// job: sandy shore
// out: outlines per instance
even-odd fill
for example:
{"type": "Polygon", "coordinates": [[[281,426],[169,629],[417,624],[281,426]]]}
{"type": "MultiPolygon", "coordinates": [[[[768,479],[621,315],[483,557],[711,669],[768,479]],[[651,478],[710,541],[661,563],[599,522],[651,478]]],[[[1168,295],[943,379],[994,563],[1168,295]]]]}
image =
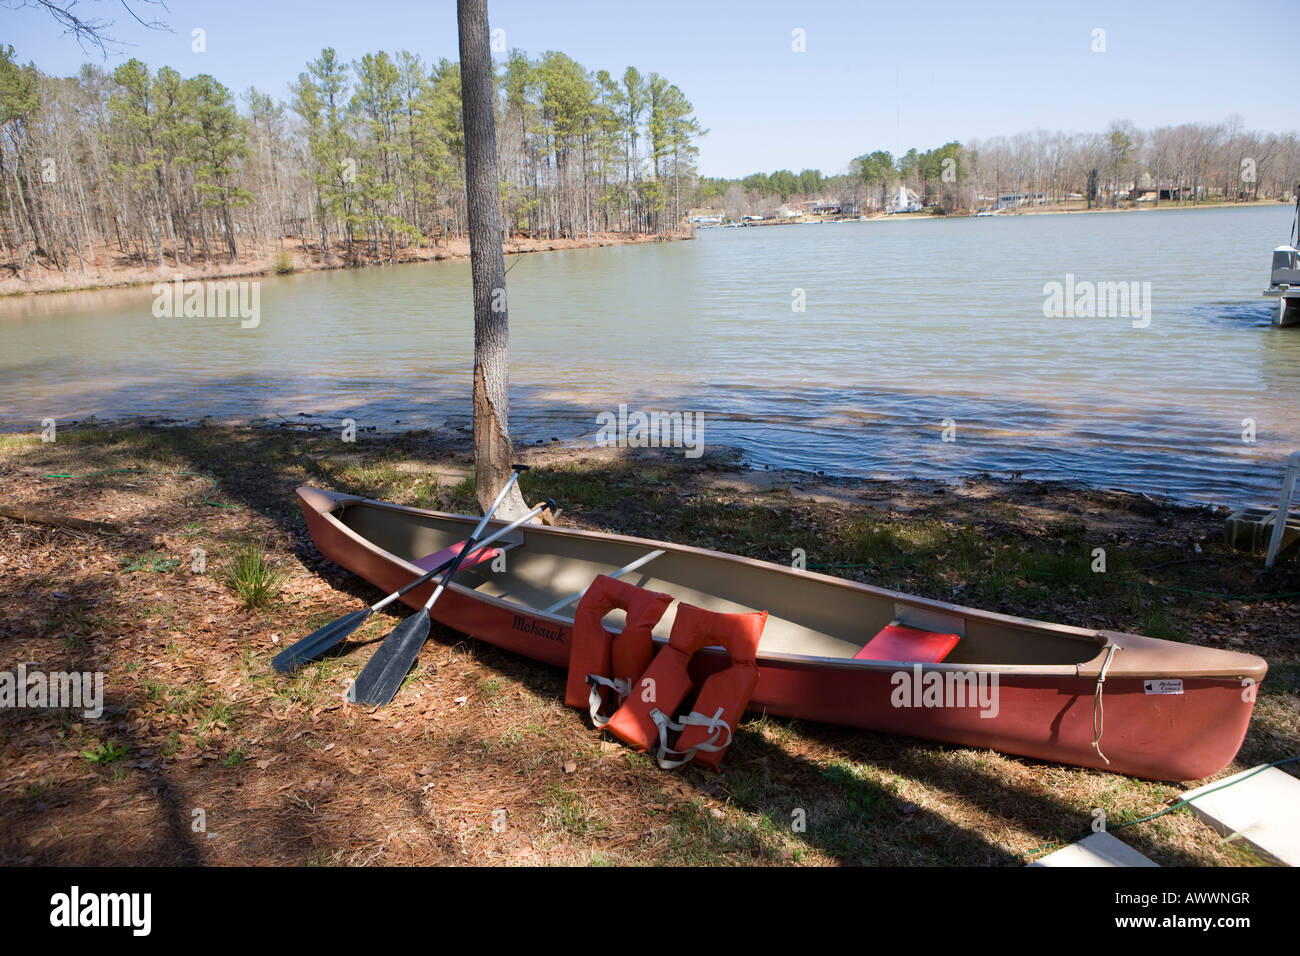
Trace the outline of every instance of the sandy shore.
{"type": "MultiPolygon", "coordinates": [[[[248,256],[236,264],[222,260],[147,267],[129,261],[110,245],[97,243],[93,263],[87,261],[84,273],[75,262],[68,272],[30,264],[31,280],[26,282],[10,263],[0,264],[4,270],[0,283],[0,296],[64,292],[143,285],[174,280],[178,275],[187,280],[224,279],[276,274],[278,254],[248,256]]],[[[469,239],[454,239],[443,245],[399,250],[396,264],[382,256],[370,256],[362,251],[360,261],[353,267],[345,263],[341,246],[327,261],[322,261],[317,245],[309,243],[304,248],[296,238],[284,240],[284,248],[292,260],[292,273],[469,258],[469,239]]],[[[610,233],[595,233],[589,236],[558,239],[515,237],[503,247],[507,256],[519,254],[691,239],[694,234],[682,232],[662,235],[610,233]]]]}

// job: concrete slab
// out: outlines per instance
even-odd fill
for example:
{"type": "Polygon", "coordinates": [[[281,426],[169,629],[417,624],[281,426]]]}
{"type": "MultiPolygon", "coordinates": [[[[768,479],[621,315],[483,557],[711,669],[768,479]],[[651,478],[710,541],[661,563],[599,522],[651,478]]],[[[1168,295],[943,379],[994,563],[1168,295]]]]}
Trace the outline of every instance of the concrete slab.
{"type": "Polygon", "coordinates": [[[1098,832],[1090,835],[1077,843],[1070,845],[1028,865],[1032,867],[1159,867],[1154,862],[1108,833],[1098,832]]]}
{"type": "Polygon", "coordinates": [[[1237,834],[1262,855],[1282,865],[1300,866],[1300,780],[1275,766],[1259,771],[1255,768],[1187,792],[1184,797],[1198,816],[1225,836],[1237,834]],[[1224,789],[1218,789],[1238,779],[1242,781],[1224,789]]]}

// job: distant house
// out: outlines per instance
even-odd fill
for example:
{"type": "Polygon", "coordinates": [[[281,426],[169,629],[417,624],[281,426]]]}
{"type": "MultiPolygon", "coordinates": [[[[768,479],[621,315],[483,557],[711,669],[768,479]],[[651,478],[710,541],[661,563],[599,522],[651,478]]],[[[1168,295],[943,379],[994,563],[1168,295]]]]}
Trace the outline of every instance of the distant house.
{"type": "Polygon", "coordinates": [[[898,192],[885,208],[888,213],[909,213],[922,211],[923,206],[921,200],[917,193],[904,185],[900,185],[898,192]]]}
{"type": "Polygon", "coordinates": [[[687,218],[691,223],[700,224],[712,224],[721,223],[724,218],[724,210],[713,207],[698,207],[686,211],[687,218]]]}
{"type": "Polygon", "coordinates": [[[1047,202],[1046,194],[1041,192],[1033,193],[1015,193],[998,195],[994,209],[999,210],[1010,208],[1017,208],[1024,205],[1041,205],[1047,202]]]}
{"type": "Polygon", "coordinates": [[[1129,192],[1135,202],[1149,202],[1158,197],[1158,201],[1178,201],[1191,196],[1191,188],[1172,185],[1156,185],[1149,174],[1144,172],[1137,182],[1129,192]]]}
{"type": "Polygon", "coordinates": [[[842,202],[838,199],[821,199],[802,203],[801,207],[807,215],[823,216],[832,215],[838,216],[847,214],[845,208],[851,209],[855,208],[852,201],[842,202]]]}

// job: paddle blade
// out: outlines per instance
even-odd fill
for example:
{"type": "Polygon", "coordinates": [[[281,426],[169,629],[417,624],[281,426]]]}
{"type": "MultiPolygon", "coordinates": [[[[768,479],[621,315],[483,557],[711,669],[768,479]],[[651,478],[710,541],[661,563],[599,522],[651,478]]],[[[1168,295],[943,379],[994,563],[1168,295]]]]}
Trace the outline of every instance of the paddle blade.
{"type": "Polygon", "coordinates": [[[348,692],[347,698],[350,702],[382,707],[392,700],[415,661],[430,632],[430,619],[427,611],[420,611],[405,620],[392,631],[362,671],[348,692]]]}
{"type": "Polygon", "coordinates": [[[305,663],[315,659],[341,641],[360,626],[372,613],[370,607],[347,614],[333,621],[287,648],[275,657],[272,662],[274,669],[282,673],[290,672],[305,663]]]}

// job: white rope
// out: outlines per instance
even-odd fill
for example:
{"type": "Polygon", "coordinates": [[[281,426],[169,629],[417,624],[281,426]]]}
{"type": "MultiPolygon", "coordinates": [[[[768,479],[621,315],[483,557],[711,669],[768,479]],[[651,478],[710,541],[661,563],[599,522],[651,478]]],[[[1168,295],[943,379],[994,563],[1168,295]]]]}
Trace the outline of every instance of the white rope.
{"type": "Polygon", "coordinates": [[[1093,722],[1094,736],[1093,747],[1108,766],[1110,762],[1102,751],[1100,745],[1104,729],[1104,719],[1103,696],[1104,685],[1113,656],[1119,646],[1112,643],[1108,645],[1108,652],[1100,672],[1095,689],[1093,722]]]}

